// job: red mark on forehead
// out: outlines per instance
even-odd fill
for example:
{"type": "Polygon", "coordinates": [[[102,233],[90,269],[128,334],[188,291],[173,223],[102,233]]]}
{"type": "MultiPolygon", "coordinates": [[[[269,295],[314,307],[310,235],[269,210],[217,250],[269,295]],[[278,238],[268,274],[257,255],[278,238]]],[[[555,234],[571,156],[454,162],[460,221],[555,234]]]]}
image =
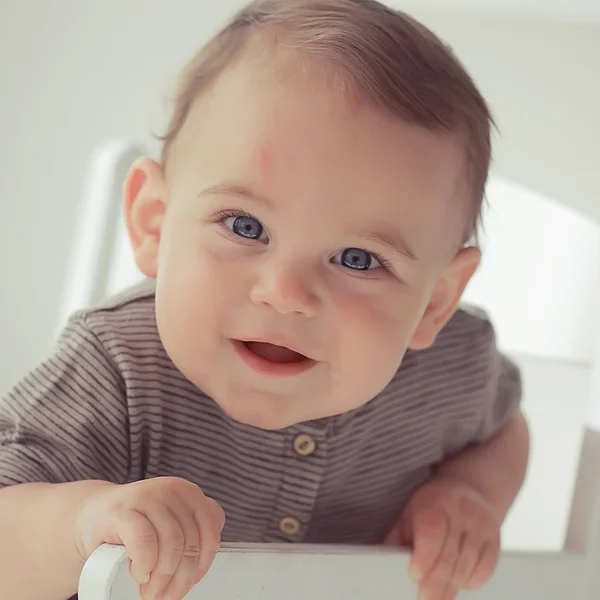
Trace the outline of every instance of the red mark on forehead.
{"type": "Polygon", "coordinates": [[[256,149],[254,155],[254,160],[260,180],[260,184],[263,185],[268,184],[271,178],[273,167],[273,163],[274,155],[273,150],[270,144],[261,144],[256,149]]]}

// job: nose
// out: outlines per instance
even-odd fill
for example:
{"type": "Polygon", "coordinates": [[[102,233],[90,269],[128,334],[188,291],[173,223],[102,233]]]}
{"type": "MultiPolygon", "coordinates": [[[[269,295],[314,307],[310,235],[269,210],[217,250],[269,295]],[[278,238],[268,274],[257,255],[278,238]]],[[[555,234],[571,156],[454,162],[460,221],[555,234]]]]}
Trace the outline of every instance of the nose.
{"type": "Polygon", "coordinates": [[[319,302],[314,277],[307,272],[300,272],[297,268],[289,267],[276,267],[270,264],[260,275],[251,290],[250,296],[253,303],[271,308],[281,314],[298,314],[310,318],[315,316],[319,302]]]}

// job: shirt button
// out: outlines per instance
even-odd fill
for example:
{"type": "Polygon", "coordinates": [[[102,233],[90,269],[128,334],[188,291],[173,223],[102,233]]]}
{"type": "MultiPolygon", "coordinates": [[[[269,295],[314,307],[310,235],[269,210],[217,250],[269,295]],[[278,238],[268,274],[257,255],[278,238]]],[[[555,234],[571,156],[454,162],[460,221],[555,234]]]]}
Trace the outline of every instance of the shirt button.
{"type": "Polygon", "coordinates": [[[294,450],[298,455],[303,456],[310,456],[315,452],[316,448],[316,443],[314,439],[309,435],[305,434],[300,434],[294,439],[293,444],[294,450]]]}
{"type": "Polygon", "coordinates": [[[288,536],[293,536],[297,535],[300,531],[301,527],[299,520],[293,517],[286,517],[281,519],[279,523],[279,528],[282,533],[288,536]]]}

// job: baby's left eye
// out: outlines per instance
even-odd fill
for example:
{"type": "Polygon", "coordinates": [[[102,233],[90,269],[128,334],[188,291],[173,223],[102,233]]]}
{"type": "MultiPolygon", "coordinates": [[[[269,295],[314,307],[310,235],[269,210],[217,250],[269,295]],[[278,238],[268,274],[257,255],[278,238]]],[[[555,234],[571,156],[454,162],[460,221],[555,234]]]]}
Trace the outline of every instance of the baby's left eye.
{"type": "Polygon", "coordinates": [[[334,264],[339,264],[353,270],[370,270],[382,266],[380,262],[370,253],[364,250],[356,248],[346,248],[336,255],[333,260],[334,264]]]}

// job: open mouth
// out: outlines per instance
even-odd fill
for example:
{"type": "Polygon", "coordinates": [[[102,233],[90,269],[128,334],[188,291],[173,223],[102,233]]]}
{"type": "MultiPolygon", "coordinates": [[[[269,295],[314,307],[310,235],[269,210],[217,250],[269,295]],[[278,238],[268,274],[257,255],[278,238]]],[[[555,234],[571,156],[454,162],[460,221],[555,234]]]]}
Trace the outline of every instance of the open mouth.
{"type": "Polygon", "coordinates": [[[309,360],[306,356],[285,347],[263,342],[256,342],[251,341],[243,343],[247,350],[266,361],[278,364],[300,363],[309,360]]]}
{"type": "Polygon", "coordinates": [[[282,377],[296,376],[311,370],[318,362],[298,352],[286,347],[265,342],[232,340],[233,346],[242,360],[254,371],[262,375],[282,377]]]}

